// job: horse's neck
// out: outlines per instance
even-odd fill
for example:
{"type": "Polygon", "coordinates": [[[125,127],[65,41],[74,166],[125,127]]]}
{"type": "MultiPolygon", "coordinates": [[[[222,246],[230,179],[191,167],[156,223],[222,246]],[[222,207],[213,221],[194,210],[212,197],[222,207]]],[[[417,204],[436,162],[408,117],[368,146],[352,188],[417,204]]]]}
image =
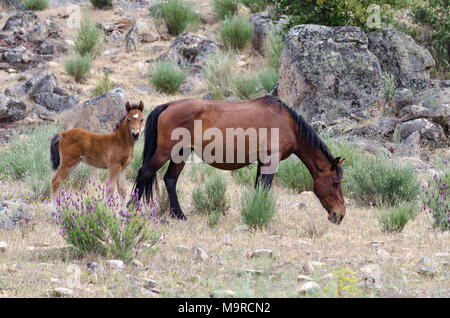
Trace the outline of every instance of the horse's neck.
{"type": "Polygon", "coordinates": [[[322,151],[318,148],[310,145],[305,141],[297,141],[297,150],[295,153],[302,161],[308,169],[314,181],[318,176],[319,172],[330,162],[325,156],[322,151]]]}
{"type": "Polygon", "coordinates": [[[126,123],[122,123],[114,132],[116,135],[118,141],[125,146],[129,146],[133,147],[135,142],[131,136],[129,131],[128,126],[126,123]]]}

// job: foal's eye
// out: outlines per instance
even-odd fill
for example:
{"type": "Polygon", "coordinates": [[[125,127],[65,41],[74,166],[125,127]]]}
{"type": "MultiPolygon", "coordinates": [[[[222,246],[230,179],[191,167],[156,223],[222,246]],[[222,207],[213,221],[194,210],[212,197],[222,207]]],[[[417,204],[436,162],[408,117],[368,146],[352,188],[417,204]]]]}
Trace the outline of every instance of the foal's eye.
{"type": "Polygon", "coordinates": [[[128,122],[131,122],[131,119],[128,118],[128,122]]]}

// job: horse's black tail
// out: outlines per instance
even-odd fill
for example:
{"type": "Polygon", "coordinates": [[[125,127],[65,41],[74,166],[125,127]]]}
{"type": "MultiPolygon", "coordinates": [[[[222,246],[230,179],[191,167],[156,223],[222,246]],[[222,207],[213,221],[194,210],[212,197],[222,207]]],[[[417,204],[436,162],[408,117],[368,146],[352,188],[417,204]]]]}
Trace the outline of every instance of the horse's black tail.
{"type": "Polygon", "coordinates": [[[158,119],[160,115],[168,106],[168,104],[165,104],[158,106],[151,112],[147,118],[144,132],[145,136],[144,148],[142,157],[143,159],[142,166],[139,170],[134,185],[133,190],[138,191],[137,195],[139,200],[143,194],[147,202],[153,198],[153,185],[156,180],[156,171],[153,171],[149,164],[151,159],[156,152],[157,144],[157,133],[158,119]]]}
{"type": "Polygon", "coordinates": [[[50,149],[50,156],[52,164],[52,166],[54,170],[58,169],[58,168],[60,164],[59,143],[61,135],[60,134],[56,134],[52,139],[50,149]]]}

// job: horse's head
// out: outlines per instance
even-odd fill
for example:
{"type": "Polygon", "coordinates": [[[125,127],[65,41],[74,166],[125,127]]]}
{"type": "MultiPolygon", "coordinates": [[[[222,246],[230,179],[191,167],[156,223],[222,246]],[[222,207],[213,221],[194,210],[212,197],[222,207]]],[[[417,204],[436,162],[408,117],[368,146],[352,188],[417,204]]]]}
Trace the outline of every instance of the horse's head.
{"type": "Polygon", "coordinates": [[[314,192],[328,213],[328,219],[332,222],[338,224],[341,222],[344,217],[346,210],[344,199],[341,186],[342,173],[342,169],[341,165],[344,159],[338,157],[325,169],[319,173],[314,182],[314,192]]]}
{"type": "Polygon", "coordinates": [[[141,131],[143,120],[143,113],[144,105],[142,101],[140,101],[139,105],[134,105],[132,106],[128,101],[125,106],[127,113],[126,118],[129,130],[130,133],[132,138],[136,141],[138,138],[141,131]]]}

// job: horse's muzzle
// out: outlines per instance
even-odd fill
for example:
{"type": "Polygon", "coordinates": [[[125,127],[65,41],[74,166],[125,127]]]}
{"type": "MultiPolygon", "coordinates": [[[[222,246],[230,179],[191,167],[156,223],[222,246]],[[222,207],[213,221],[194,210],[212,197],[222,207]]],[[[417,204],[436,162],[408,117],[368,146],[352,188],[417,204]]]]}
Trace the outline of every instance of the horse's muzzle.
{"type": "Polygon", "coordinates": [[[334,212],[329,213],[328,219],[333,223],[337,224],[338,226],[341,223],[344,217],[344,215],[339,216],[336,212],[332,211],[334,212]]]}
{"type": "Polygon", "coordinates": [[[139,137],[139,133],[132,133],[132,138],[136,141],[137,141],[139,137]]]}

